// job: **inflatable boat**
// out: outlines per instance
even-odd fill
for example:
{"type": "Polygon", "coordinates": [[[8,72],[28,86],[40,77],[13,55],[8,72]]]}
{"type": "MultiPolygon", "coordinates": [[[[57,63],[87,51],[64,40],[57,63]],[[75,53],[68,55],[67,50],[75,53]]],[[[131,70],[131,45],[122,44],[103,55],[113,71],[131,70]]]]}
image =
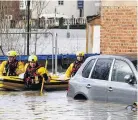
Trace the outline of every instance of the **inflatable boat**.
{"type": "MultiPolygon", "coordinates": [[[[22,80],[24,79],[22,79],[17,76],[0,76],[0,89],[3,90],[20,90],[18,91],[23,90],[40,90],[41,86],[41,83],[36,83],[29,85],[31,86],[26,86],[25,82],[22,80]]],[[[70,79],[62,79],[58,76],[54,76],[56,75],[52,76],[50,82],[44,82],[44,88],[42,89],[47,90],[66,90],[68,86],[68,80],[70,79]]]]}

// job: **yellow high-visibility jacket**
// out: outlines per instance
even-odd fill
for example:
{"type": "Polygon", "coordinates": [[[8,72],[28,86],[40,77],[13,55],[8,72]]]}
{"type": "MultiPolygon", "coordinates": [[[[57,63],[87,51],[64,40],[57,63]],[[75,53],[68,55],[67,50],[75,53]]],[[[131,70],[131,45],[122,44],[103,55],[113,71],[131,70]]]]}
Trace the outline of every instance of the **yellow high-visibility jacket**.
{"type": "Polygon", "coordinates": [[[65,73],[65,76],[68,78],[70,78],[72,73],[72,68],[73,70],[74,63],[71,63],[69,67],[67,69],[65,73]]]}
{"type": "MultiPolygon", "coordinates": [[[[37,69],[36,72],[38,74],[43,77],[42,75],[46,73],[49,78],[50,76],[50,75],[47,69],[43,67],[41,67],[37,69]]],[[[26,63],[25,66],[24,70],[25,68],[25,72],[26,71],[29,64],[30,63],[26,63]]]]}
{"type": "MultiPolygon", "coordinates": [[[[18,61],[18,63],[15,73],[16,71],[17,76],[18,75],[22,73],[24,73],[24,63],[20,61],[18,61]]],[[[5,67],[8,61],[3,61],[0,65],[0,76],[4,76],[2,75],[6,74],[6,72],[5,67]]]]}

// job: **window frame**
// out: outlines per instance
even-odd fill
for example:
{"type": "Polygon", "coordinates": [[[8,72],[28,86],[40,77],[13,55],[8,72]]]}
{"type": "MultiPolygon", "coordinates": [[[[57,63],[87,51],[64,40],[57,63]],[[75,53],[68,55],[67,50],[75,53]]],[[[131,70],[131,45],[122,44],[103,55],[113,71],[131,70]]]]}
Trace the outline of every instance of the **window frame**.
{"type": "Polygon", "coordinates": [[[106,57],[101,57],[97,58],[90,73],[89,76],[90,79],[94,79],[92,78],[91,77],[91,76],[95,67],[96,64],[99,59],[112,59],[111,67],[110,68],[109,73],[108,80],[103,80],[106,81],[110,81],[111,71],[112,73],[112,68],[114,60],[114,58],[106,57]]]}
{"type": "Polygon", "coordinates": [[[137,81],[136,78],[135,74],[132,68],[130,67],[132,66],[128,63],[130,62],[128,62],[124,59],[114,58],[114,59],[111,69],[112,67],[110,75],[110,81],[112,82],[125,83],[127,82],[123,82],[119,81],[121,82],[117,81],[112,81],[112,79],[113,69],[116,61],[119,60],[117,61],[122,61],[126,63],[128,65],[132,72],[136,81],[137,81]]]}
{"type": "Polygon", "coordinates": [[[87,62],[82,71],[82,73],[83,75],[83,71],[87,69],[85,68],[89,66],[88,65],[92,62],[90,61],[94,60],[94,62],[92,66],[89,74],[88,77],[84,77],[82,74],[82,77],[87,78],[89,78],[91,73],[91,71],[93,68],[93,67],[95,64],[97,60],[97,58],[93,58],[87,62]]]}
{"type": "Polygon", "coordinates": [[[91,79],[91,75],[96,64],[98,60],[98,58],[96,58],[94,63],[92,67],[88,78],[91,79]]]}
{"type": "Polygon", "coordinates": [[[64,5],[64,0],[59,0],[58,3],[58,5],[64,5]]]}

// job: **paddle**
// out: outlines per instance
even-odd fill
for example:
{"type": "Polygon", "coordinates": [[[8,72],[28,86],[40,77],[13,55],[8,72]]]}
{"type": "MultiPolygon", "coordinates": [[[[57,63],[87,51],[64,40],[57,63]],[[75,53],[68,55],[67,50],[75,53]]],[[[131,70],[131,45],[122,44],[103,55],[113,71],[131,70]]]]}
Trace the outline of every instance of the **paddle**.
{"type": "MultiPolygon", "coordinates": [[[[43,77],[42,82],[40,91],[40,95],[42,95],[44,86],[44,83],[45,81],[43,77]]],[[[47,58],[45,64],[45,69],[47,69],[47,65],[48,63],[47,58]]]]}
{"type": "Polygon", "coordinates": [[[43,94],[44,82],[45,81],[44,78],[43,78],[41,86],[40,95],[44,95],[43,94]]]}

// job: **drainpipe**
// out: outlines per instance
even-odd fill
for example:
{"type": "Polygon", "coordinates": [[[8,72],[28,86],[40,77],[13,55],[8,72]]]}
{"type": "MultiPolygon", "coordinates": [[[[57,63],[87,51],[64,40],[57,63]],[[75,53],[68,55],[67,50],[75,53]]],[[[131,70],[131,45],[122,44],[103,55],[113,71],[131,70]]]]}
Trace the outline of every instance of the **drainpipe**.
{"type": "Polygon", "coordinates": [[[30,24],[29,26],[30,22],[29,24],[30,14],[30,1],[28,0],[27,3],[27,9],[28,13],[27,20],[27,55],[29,55],[29,38],[30,36],[29,37],[30,33],[29,35],[30,28],[30,24]]]}

